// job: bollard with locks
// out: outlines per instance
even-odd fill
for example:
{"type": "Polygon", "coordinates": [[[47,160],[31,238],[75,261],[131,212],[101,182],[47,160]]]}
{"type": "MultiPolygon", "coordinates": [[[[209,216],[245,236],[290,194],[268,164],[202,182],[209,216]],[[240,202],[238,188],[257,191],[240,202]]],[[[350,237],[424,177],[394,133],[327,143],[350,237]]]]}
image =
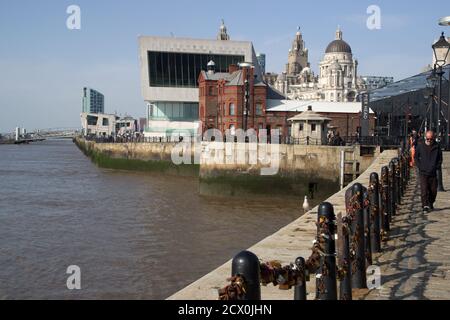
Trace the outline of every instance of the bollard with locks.
{"type": "Polygon", "coordinates": [[[381,228],[381,240],[387,240],[387,234],[390,230],[390,201],[389,196],[390,198],[389,181],[389,170],[387,166],[383,166],[381,170],[381,189],[380,196],[381,202],[380,200],[381,228]]]}
{"type": "Polygon", "coordinates": [[[363,187],[360,183],[356,183],[351,187],[352,195],[349,205],[347,209],[347,215],[351,217],[352,223],[351,232],[350,255],[351,259],[352,281],[352,288],[366,288],[366,273],[365,262],[366,258],[365,255],[364,232],[364,219],[363,212],[364,208],[363,199],[363,187]]]}
{"type": "Polygon", "coordinates": [[[395,178],[396,172],[396,168],[394,160],[391,160],[389,164],[389,211],[390,209],[389,214],[391,221],[396,214],[396,198],[397,200],[396,191],[396,176],[395,178]]]}
{"type": "Polygon", "coordinates": [[[401,184],[400,163],[399,158],[394,158],[395,168],[395,191],[396,201],[397,206],[401,204],[402,195],[402,191],[401,188],[402,188],[401,184]]]}
{"type": "Polygon", "coordinates": [[[364,247],[366,266],[364,267],[368,268],[372,263],[371,237],[370,228],[371,228],[370,207],[370,202],[368,190],[367,188],[363,187],[363,209],[364,231],[364,247]]]}
{"type": "Polygon", "coordinates": [[[380,207],[379,178],[378,174],[374,172],[370,176],[370,181],[368,189],[369,194],[370,208],[370,235],[371,247],[372,253],[377,253],[381,252],[381,243],[380,239],[381,231],[380,225],[381,221],[380,214],[380,207]]]}
{"type": "Polygon", "coordinates": [[[337,218],[337,225],[339,237],[338,238],[338,266],[337,277],[339,280],[339,300],[352,300],[351,268],[350,249],[350,238],[351,218],[347,216],[343,218],[340,213],[337,218]]]}
{"type": "Polygon", "coordinates": [[[239,283],[242,290],[241,294],[238,300],[261,300],[260,275],[260,264],[259,260],[257,256],[251,252],[247,251],[243,251],[235,256],[232,261],[232,278],[238,278],[244,284],[239,283]]]}
{"type": "Polygon", "coordinates": [[[305,272],[306,266],[305,259],[301,257],[298,257],[295,262],[296,269],[298,270],[300,277],[300,279],[298,279],[297,284],[294,289],[294,300],[307,300],[306,281],[306,276],[305,272]]]}
{"type": "Polygon", "coordinates": [[[321,255],[320,266],[316,276],[316,297],[320,300],[337,300],[336,263],[335,231],[336,218],[332,204],[325,202],[320,205],[318,211],[318,219],[317,223],[318,231],[318,241],[322,250],[321,255]]]}

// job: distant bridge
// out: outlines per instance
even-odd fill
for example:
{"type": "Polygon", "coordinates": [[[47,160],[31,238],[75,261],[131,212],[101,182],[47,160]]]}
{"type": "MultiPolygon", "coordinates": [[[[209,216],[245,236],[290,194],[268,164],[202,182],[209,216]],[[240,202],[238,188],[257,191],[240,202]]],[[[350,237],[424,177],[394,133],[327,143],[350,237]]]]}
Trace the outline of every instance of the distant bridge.
{"type": "Polygon", "coordinates": [[[45,139],[58,138],[72,138],[77,136],[81,133],[81,129],[79,128],[50,128],[48,129],[40,129],[35,131],[31,133],[34,137],[37,137],[45,139]]]}

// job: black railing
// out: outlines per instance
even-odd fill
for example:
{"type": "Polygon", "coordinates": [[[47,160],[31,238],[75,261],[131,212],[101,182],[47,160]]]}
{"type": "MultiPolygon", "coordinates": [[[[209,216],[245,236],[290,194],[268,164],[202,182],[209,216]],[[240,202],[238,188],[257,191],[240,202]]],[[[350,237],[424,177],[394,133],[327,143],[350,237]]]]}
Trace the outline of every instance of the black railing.
{"type": "MultiPolygon", "coordinates": [[[[356,136],[341,137],[338,139],[330,139],[323,144],[321,139],[310,137],[296,138],[279,136],[276,143],[291,145],[310,145],[347,146],[356,145],[390,147],[398,147],[403,145],[405,141],[405,137],[371,136],[364,136],[360,137],[356,136]]],[[[196,137],[187,137],[175,135],[175,136],[154,137],[134,136],[123,137],[103,136],[84,136],[83,138],[89,141],[93,141],[97,143],[176,143],[181,142],[186,139],[190,139],[192,141],[196,141],[196,137]]],[[[266,140],[250,139],[246,136],[244,140],[234,136],[230,138],[223,137],[223,142],[244,142],[275,143],[275,139],[268,136],[266,140]]],[[[201,141],[216,141],[215,137],[202,137],[201,141]]]]}
{"type": "Polygon", "coordinates": [[[380,174],[372,172],[367,188],[358,182],[350,187],[345,194],[346,215],[339,214],[335,215],[333,205],[327,202],[321,204],[318,209],[317,226],[317,234],[312,250],[311,256],[307,259],[300,257],[296,258],[295,262],[283,267],[278,261],[266,262],[260,262],[256,255],[248,251],[244,251],[235,256],[232,262],[231,278],[228,279],[231,283],[218,291],[220,300],[261,300],[261,285],[273,284],[283,290],[294,288],[293,299],[298,300],[307,300],[306,282],[316,278],[315,298],[319,300],[352,300],[352,289],[367,289],[369,282],[366,277],[372,264],[372,254],[383,252],[383,247],[382,243],[386,241],[390,230],[390,224],[397,211],[410,179],[410,152],[399,152],[399,156],[382,168],[380,174]],[[339,281],[339,290],[336,289],[339,281]],[[336,246],[336,233],[338,242],[336,246]]]}

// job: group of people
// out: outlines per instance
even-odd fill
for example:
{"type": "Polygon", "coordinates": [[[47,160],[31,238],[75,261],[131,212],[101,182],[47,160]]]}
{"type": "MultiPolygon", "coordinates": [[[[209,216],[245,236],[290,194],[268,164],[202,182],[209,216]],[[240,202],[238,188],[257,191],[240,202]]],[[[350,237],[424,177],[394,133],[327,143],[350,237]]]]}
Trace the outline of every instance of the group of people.
{"type": "Polygon", "coordinates": [[[327,138],[328,142],[328,145],[333,146],[343,146],[345,145],[345,141],[341,138],[339,132],[335,133],[332,131],[331,130],[328,134],[327,138]]]}
{"type": "Polygon", "coordinates": [[[421,191],[421,199],[423,212],[427,213],[434,209],[434,204],[436,200],[438,188],[438,182],[437,171],[441,170],[443,158],[442,150],[439,144],[436,140],[436,134],[432,131],[426,131],[424,139],[414,130],[410,136],[409,143],[411,158],[412,159],[410,165],[416,167],[416,171],[418,175],[421,191]]]}

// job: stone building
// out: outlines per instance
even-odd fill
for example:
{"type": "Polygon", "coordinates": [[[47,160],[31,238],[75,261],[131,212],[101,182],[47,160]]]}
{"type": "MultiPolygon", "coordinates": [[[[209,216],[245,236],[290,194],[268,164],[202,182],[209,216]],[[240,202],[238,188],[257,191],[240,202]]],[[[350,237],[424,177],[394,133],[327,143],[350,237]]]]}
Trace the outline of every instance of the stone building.
{"type": "Polygon", "coordinates": [[[290,122],[292,122],[291,129],[291,138],[296,139],[298,144],[315,145],[323,145],[327,144],[328,129],[328,125],[331,121],[331,119],[321,115],[317,113],[312,110],[312,106],[308,106],[307,110],[289,119],[290,122]]]}
{"type": "MultiPolygon", "coordinates": [[[[338,27],[334,40],[328,44],[323,57],[319,65],[319,71],[318,76],[315,75],[310,66],[308,59],[308,49],[305,48],[303,37],[300,31],[298,31],[288,55],[288,61],[285,72],[279,75],[272,73],[265,74],[265,81],[270,85],[284,94],[287,98],[295,100],[323,101],[336,102],[351,102],[359,100],[359,94],[368,89],[374,89],[363,78],[358,75],[358,62],[354,57],[351,47],[343,38],[343,31],[338,27]]],[[[382,86],[382,82],[374,84],[382,86]]]]}
{"type": "MultiPolygon", "coordinates": [[[[248,92],[247,130],[251,128],[258,132],[265,130],[270,135],[271,130],[278,129],[281,143],[291,140],[295,135],[291,128],[291,118],[303,113],[308,116],[308,106],[312,105],[314,111],[337,131],[343,136],[355,136],[361,126],[361,103],[355,102],[327,102],[286,100],[269,86],[255,77],[254,70],[249,64],[241,64],[241,68],[230,64],[228,72],[215,72],[215,61],[209,61],[207,70],[200,73],[199,80],[199,118],[203,132],[209,129],[218,129],[225,137],[228,129],[230,134],[234,135],[236,129],[245,129],[245,92],[248,92]],[[245,88],[248,82],[248,89],[245,88]]],[[[370,118],[370,132],[373,132],[374,121],[372,112],[370,118]]],[[[328,126],[323,126],[321,130],[328,130],[328,126]]],[[[320,135],[319,139],[326,137],[325,133],[320,135]]]]}

